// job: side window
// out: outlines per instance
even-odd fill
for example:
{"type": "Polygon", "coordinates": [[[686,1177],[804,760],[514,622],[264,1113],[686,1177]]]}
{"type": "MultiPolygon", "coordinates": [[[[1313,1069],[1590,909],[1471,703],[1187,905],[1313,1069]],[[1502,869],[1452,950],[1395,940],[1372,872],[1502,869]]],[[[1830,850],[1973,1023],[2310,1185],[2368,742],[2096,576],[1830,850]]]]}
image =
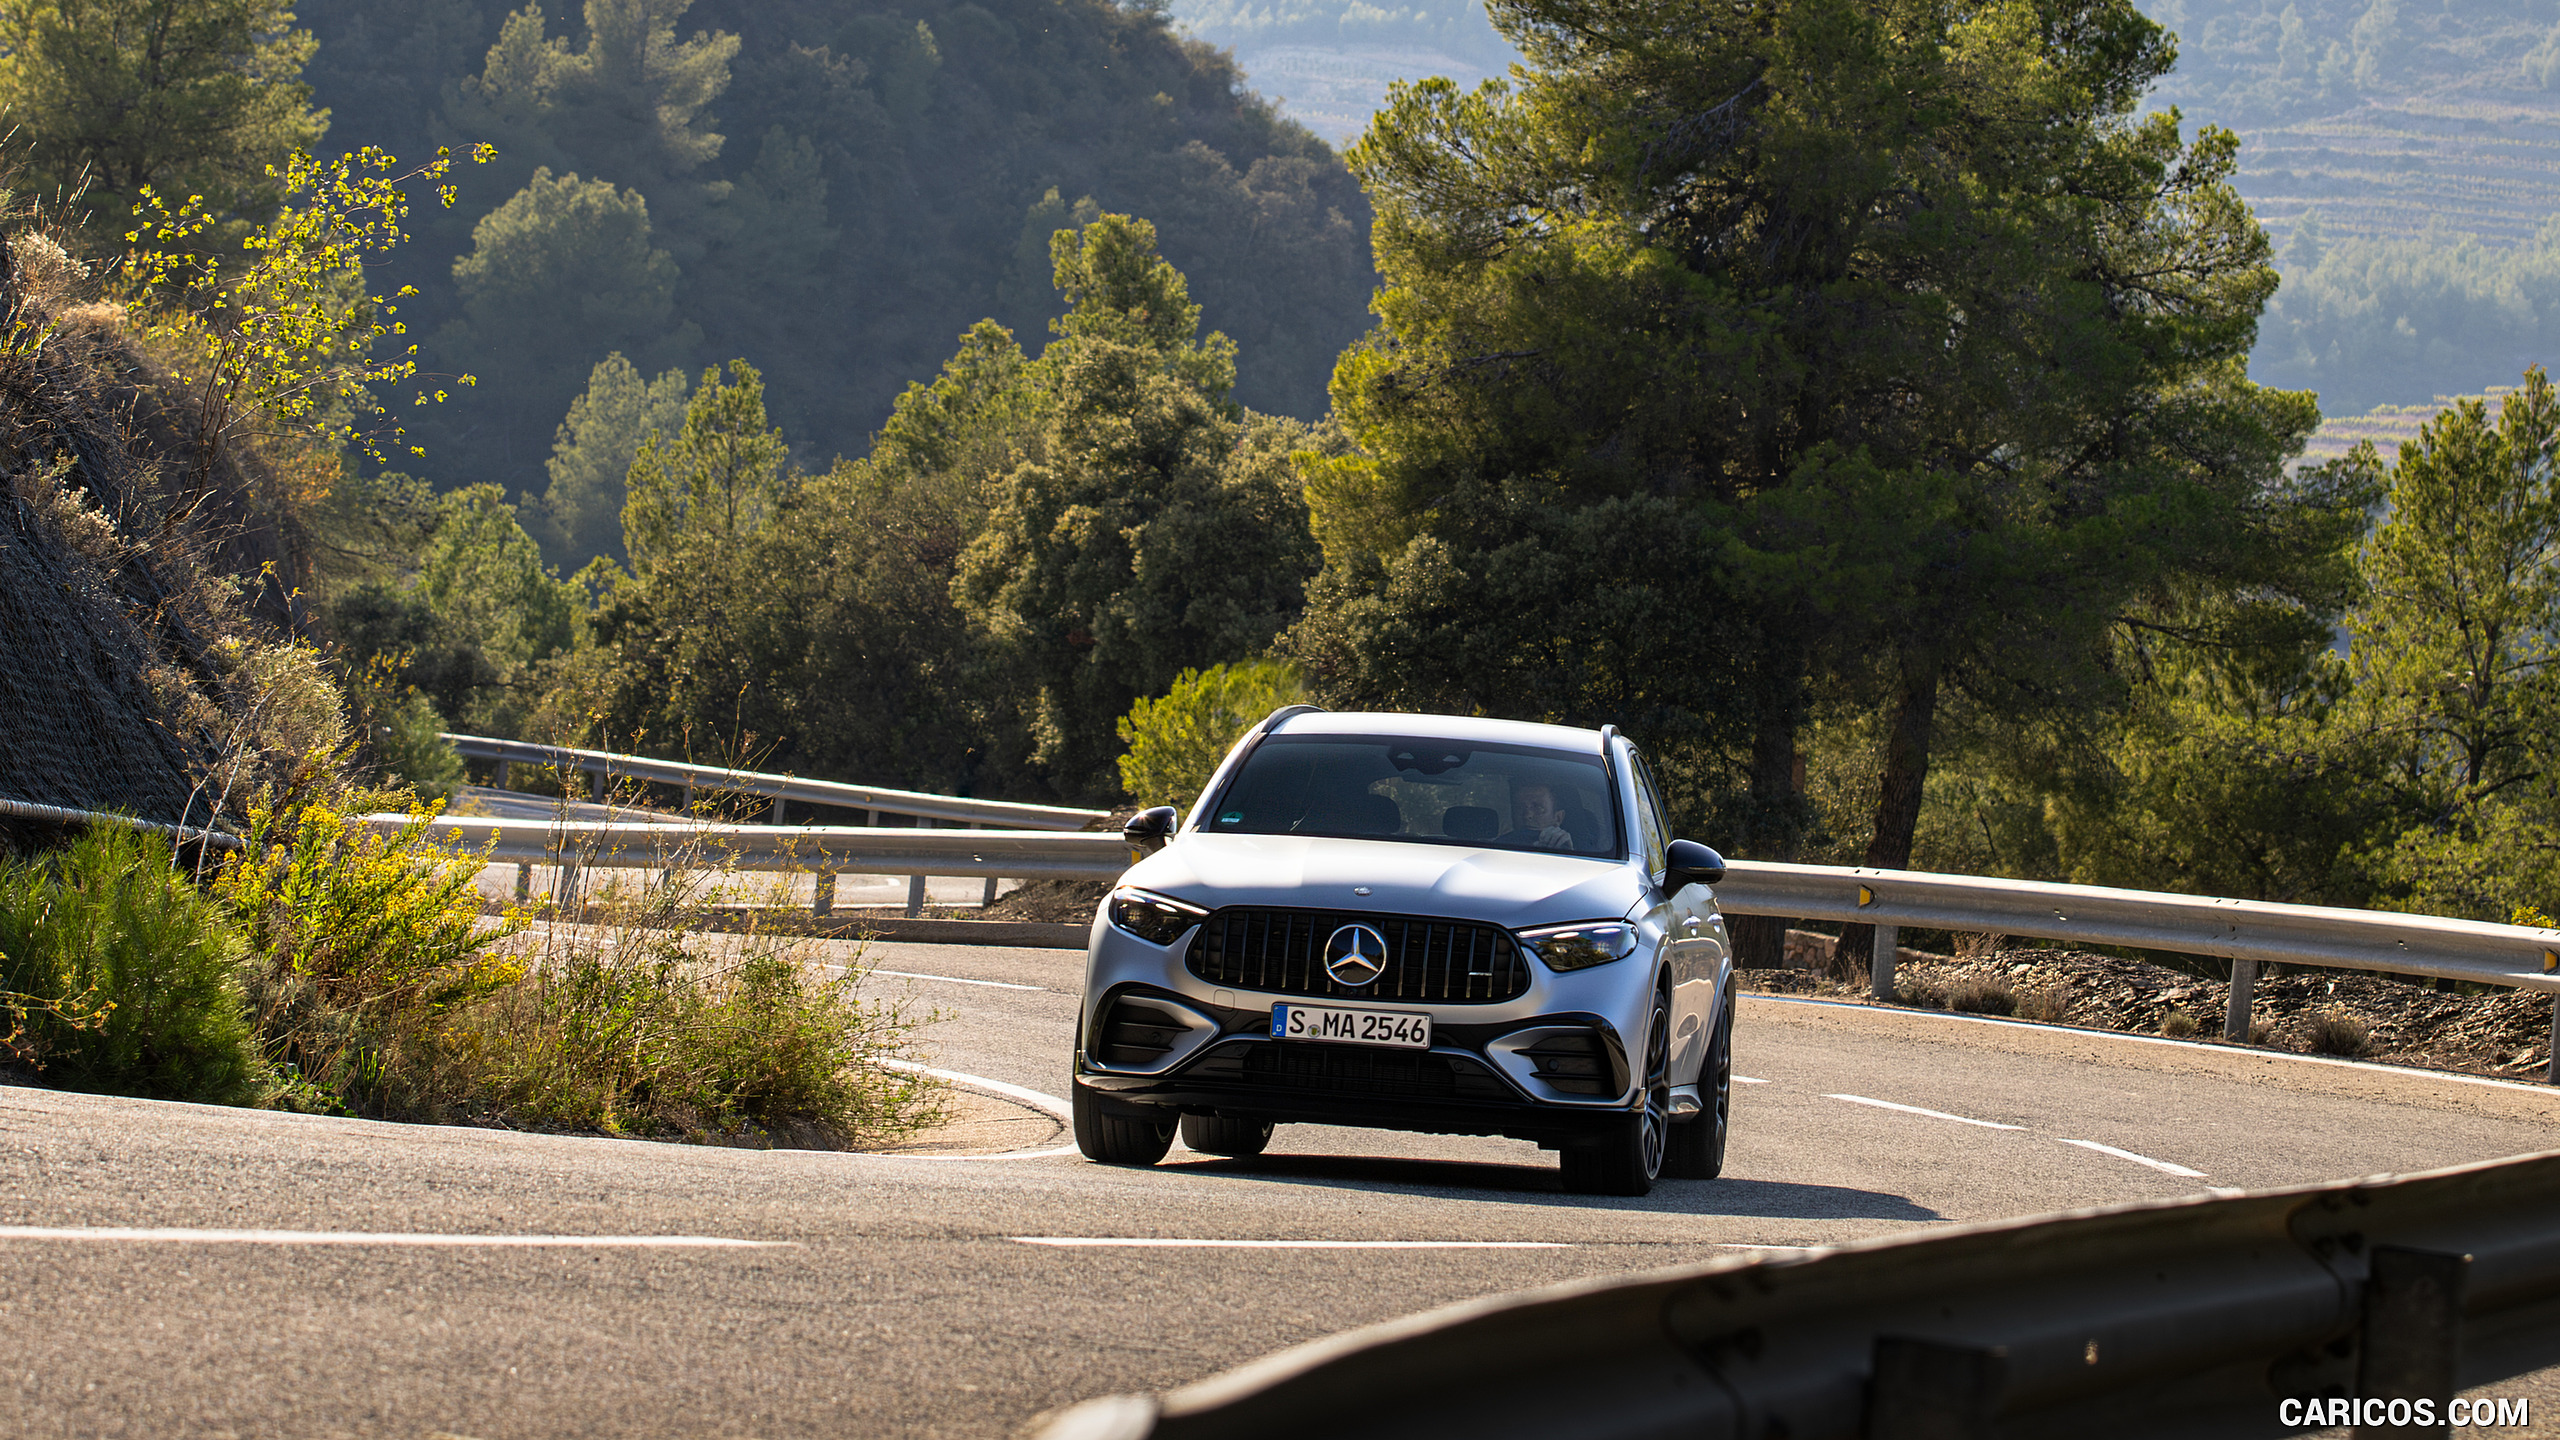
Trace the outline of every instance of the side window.
{"type": "Polygon", "coordinates": [[[1630,747],[1628,753],[1632,761],[1638,799],[1638,824],[1648,873],[1658,875],[1665,870],[1667,863],[1667,845],[1670,837],[1665,810],[1649,768],[1640,753],[1630,747]]]}

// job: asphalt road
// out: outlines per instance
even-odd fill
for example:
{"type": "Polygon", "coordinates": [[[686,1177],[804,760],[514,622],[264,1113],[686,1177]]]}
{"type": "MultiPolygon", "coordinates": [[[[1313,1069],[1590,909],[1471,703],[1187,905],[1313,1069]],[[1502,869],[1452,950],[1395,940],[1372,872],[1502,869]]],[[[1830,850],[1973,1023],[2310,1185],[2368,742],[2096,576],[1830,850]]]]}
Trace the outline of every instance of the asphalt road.
{"type": "MultiPolygon", "coordinates": [[[[998,1126],[1014,1158],[734,1151],[332,1120],[0,1088],[0,1228],[0,1273],[0,1437],[1002,1436],[1045,1409],[1103,1392],[1170,1388],[1299,1341],[1454,1300],[1547,1282],[2072,1206],[2429,1167],[2560,1146],[2560,1095],[2524,1087],[1936,1016],[1747,997],[1735,1035],[1740,1086],[1728,1179],[1664,1184],[1643,1201],[1562,1195],[1551,1157],[1521,1143],[1286,1127],[1257,1161],[1175,1155],[1147,1172],[1086,1165],[1034,1108],[998,1126]],[[1472,1242],[1474,1248],[1309,1248],[1028,1243],[1131,1240],[1472,1242]],[[523,1244],[536,1237],[652,1243],[523,1244]]],[[[1080,957],[1066,952],[879,944],[871,986],[947,1012],[929,1032],[935,1066],[1054,1096],[1062,1094],[1080,957]]]]}

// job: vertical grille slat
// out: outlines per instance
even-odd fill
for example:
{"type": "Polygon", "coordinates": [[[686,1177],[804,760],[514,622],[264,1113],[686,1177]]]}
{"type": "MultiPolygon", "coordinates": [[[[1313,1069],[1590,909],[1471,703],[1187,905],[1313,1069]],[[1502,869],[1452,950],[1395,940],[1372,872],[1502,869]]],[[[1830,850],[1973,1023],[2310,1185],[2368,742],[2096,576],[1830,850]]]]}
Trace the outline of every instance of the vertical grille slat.
{"type": "Polygon", "coordinates": [[[1508,933],[1499,927],[1438,918],[1237,907],[1219,911],[1199,928],[1185,961],[1192,974],[1213,983],[1295,995],[1436,1003],[1494,1003],[1514,998],[1528,990],[1529,973],[1508,933]],[[1323,966],[1323,947],[1336,928],[1349,923],[1368,923],[1388,943],[1387,969],[1372,986],[1351,990],[1335,983],[1323,966]]]}

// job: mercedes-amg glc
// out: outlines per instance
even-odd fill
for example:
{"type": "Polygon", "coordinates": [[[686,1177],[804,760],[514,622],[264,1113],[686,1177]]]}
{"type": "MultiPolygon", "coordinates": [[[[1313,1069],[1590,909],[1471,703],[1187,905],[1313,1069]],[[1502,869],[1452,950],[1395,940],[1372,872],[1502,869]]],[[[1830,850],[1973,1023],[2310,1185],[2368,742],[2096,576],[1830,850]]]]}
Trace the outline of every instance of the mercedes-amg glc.
{"type": "Polygon", "coordinates": [[[1326,711],[1295,705],[1274,713],[1237,743],[1186,817],[1162,806],[1133,818],[1126,832],[1138,859],[1101,906],[1092,926],[1072,1082],[1075,1137],[1098,1162],[1149,1165],[1166,1155],[1177,1127],[1189,1149],[1227,1157],[1259,1154],[1280,1122],[1519,1137],[1559,1151],[1565,1187],[1586,1193],[1644,1194],[1659,1175],[1704,1178],[1720,1173],[1729,1123],[1731,1010],[1730,949],[1712,888],[1726,868],[1712,848],[1671,836],[1657,784],[1638,749],[1617,732],[1459,717],[1326,711]]]}

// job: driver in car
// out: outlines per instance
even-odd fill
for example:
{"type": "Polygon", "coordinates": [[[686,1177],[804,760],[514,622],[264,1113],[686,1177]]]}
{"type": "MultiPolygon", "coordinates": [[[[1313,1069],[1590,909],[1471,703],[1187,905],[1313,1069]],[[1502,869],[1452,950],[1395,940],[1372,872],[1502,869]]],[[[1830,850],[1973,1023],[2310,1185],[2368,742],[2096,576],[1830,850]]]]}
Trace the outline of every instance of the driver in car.
{"type": "Polygon", "coordinates": [[[1519,828],[1500,837],[1497,843],[1551,849],[1571,849],[1574,843],[1572,835],[1564,826],[1564,811],[1557,801],[1551,785],[1530,784],[1516,787],[1512,795],[1519,828]]]}

